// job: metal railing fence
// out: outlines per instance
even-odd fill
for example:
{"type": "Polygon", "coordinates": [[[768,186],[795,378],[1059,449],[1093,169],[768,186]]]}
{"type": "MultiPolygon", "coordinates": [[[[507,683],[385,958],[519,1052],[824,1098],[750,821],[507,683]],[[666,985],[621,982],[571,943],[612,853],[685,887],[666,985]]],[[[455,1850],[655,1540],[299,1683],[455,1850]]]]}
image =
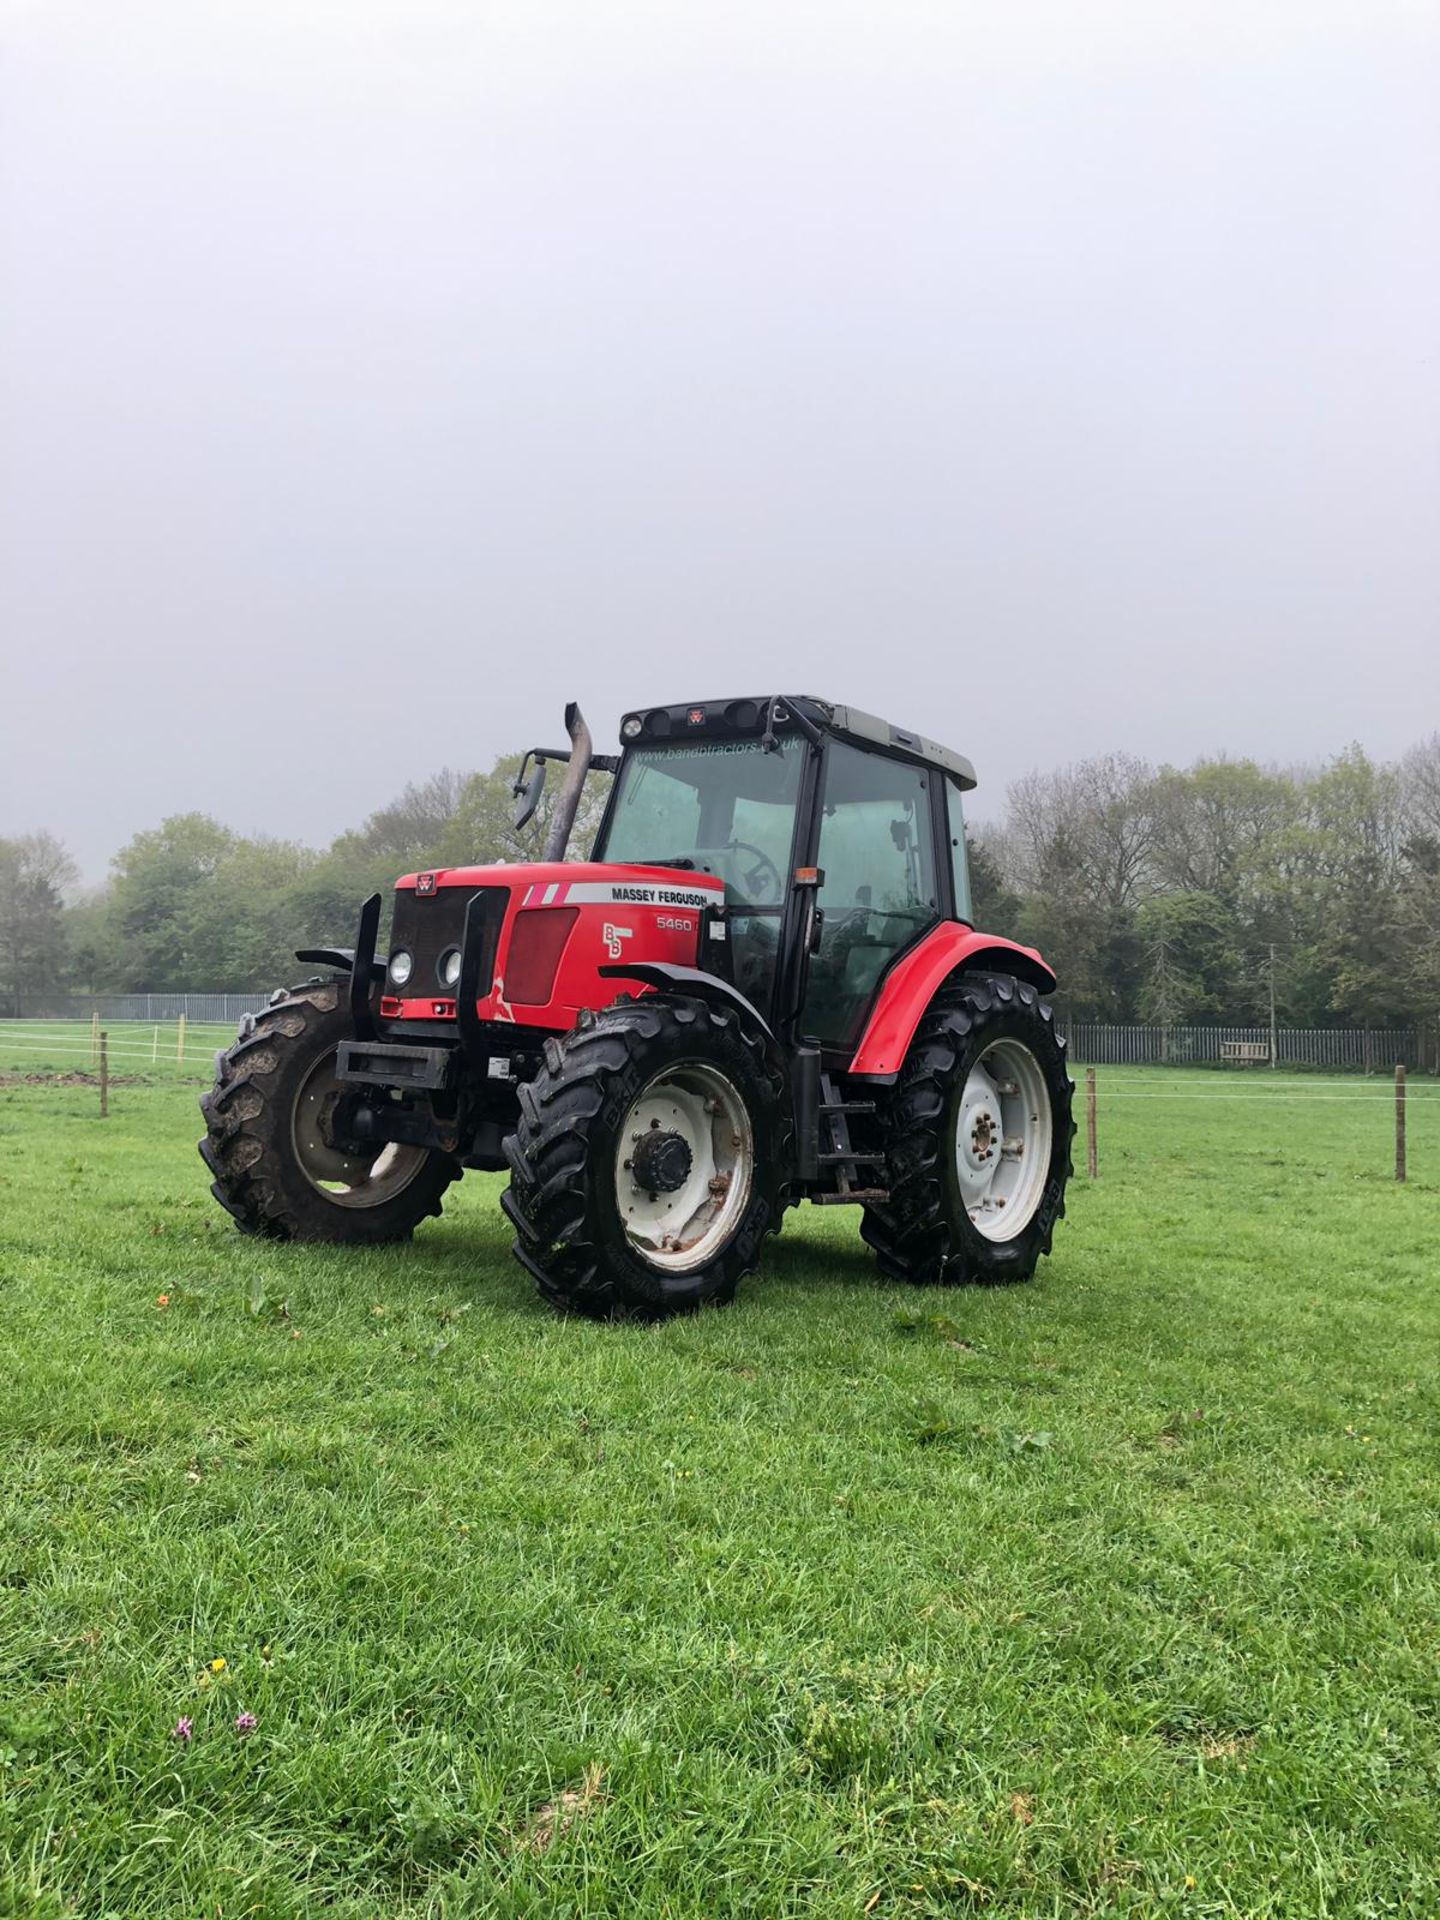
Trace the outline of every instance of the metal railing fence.
{"type": "Polygon", "coordinates": [[[23,997],[20,1007],[0,1006],[0,1016],[30,1020],[90,1022],[97,1013],[102,1023],[148,1022],[173,1023],[183,1014],[188,1023],[235,1023],[247,1012],[258,1012],[267,1005],[269,996],[264,993],[168,993],[102,994],[94,996],[64,993],[23,997]]]}
{"type": "MultiPolygon", "coordinates": [[[[1196,1026],[1114,1025],[1060,1021],[1073,1060],[1085,1065],[1229,1065],[1222,1048],[1235,1042],[1265,1048],[1265,1059],[1255,1064],[1268,1064],[1270,1029],[1263,1026],[1196,1026]]],[[[1413,1028],[1301,1028],[1279,1026],[1276,1031],[1276,1066],[1389,1072],[1397,1063],[1418,1070],[1436,1065],[1436,1037],[1413,1028]]]]}
{"type": "MultiPolygon", "coordinates": [[[[1071,1021],[1059,1019],[1072,1059],[1082,1065],[1229,1065],[1222,1048],[1236,1042],[1265,1048],[1265,1060],[1248,1064],[1268,1064],[1270,1033],[1266,1026],[1109,1024],[1071,1021]]],[[[260,1012],[269,1002],[267,993],[169,993],[145,994],[58,994],[25,999],[20,1007],[0,1006],[0,1020],[92,1022],[96,1016],[103,1025],[174,1023],[183,1015],[188,1024],[235,1025],[245,1013],[260,1012]]],[[[1440,1072],[1440,1030],[1405,1028],[1306,1028],[1280,1026],[1276,1034],[1276,1066],[1384,1072],[1401,1063],[1411,1070],[1440,1072]]]]}

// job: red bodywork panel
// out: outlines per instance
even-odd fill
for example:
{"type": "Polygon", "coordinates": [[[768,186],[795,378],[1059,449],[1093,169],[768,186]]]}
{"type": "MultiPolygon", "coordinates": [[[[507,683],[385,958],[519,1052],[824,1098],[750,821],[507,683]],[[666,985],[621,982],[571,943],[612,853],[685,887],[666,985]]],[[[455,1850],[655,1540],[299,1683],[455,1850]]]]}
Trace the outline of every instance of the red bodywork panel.
{"type": "MultiPolygon", "coordinates": [[[[425,898],[441,903],[454,888],[468,893],[478,887],[505,887],[511,896],[497,947],[493,989],[476,1002],[480,1019],[555,1030],[572,1028],[581,1009],[607,1005],[621,994],[649,991],[638,982],[603,978],[598,970],[602,964],[634,959],[694,966],[698,960],[702,910],[723,903],[724,883],[718,876],[666,868],[612,864],[566,862],[453,868],[399,879],[397,889],[418,892],[417,911],[423,912],[425,898]],[[506,988],[513,962],[517,971],[513,991],[506,988]]],[[[381,1018],[454,1018],[454,1000],[387,997],[381,1002],[381,1018]]]]}
{"type": "Polygon", "coordinates": [[[902,1066],[914,1032],[940,985],[958,966],[994,955],[993,971],[1015,973],[1047,993],[1054,990],[1057,978],[1036,951],[997,936],[980,933],[960,922],[944,922],[933,930],[895,964],[884,980],[848,1071],[857,1074],[892,1075],[902,1066]]]}

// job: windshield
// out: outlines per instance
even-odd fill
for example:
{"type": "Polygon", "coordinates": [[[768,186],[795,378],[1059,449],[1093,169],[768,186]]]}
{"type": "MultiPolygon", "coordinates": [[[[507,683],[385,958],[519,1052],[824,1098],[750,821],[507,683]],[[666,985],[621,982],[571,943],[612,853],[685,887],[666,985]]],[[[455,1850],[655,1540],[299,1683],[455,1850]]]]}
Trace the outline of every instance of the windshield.
{"type": "Polygon", "coordinates": [[[724,879],[729,901],[750,906],[779,907],[784,895],[804,746],[799,736],[782,737],[768,753],[759,741],[715,742],[627,750],[606,834],[595,850],[596,859],[641,864],[684,861],[724,879]]]}

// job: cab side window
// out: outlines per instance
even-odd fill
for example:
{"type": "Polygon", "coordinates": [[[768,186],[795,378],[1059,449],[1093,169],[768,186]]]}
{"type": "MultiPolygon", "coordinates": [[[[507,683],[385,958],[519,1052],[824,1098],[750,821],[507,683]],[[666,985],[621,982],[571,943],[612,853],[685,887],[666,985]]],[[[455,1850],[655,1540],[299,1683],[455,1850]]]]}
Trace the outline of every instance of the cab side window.
{"type": "Polygon", "coordinates": [[[948,832],[950,841],[956,917],[970,925],[974,925],[974,913],[963,812],[962,789],[954,778],[947,775],[948,811],[948,832]]]}
{"type": "Polygon", "coordinates": [[[859,751],[833,739],[827,746],[818,862],[826,877],[818,899],[823,918],[819,949],[811,961],[803,1023],[806,1033],[841,1047],[853,1043],[886,966],[938,919],[931,812],[936,777],[903,762],[859,751]]]}

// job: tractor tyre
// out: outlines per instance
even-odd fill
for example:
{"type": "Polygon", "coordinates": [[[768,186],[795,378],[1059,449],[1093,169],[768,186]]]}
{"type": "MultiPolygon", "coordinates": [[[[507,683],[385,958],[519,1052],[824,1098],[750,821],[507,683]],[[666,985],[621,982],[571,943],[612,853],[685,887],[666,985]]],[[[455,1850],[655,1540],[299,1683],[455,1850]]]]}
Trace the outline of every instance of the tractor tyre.
{"type": "Polygon", "coordinates": [[[1050,1005],[1028,984],[1005,974],[975,974],[939,994],[916,1031],[900,1075],[880,1112],[888,1167],[889,1200],[866,1208],[861,1231],[886,1275],[920,1284],[1005,1283],[1031,1279],[1041,1255],[1049,1253],[1055,1226],[1063,1215],[1071,1161],[1073,1087],[1050,1005]]]}
{"type": "Polygon", "coordinates": [[[545,1042],[545,1063],[535,1080],[519,1088],[521,1122],[504,1144],[512,1178],[501,1204],[517,1235],[513,1250],[547,1301],[562,1311],[604,1319],[654,1320],[729,1300],[759,1259],[765,1236],[779,1229],[789,1132],[783,1109],[784,1080],[763,1039],[736,1011],[695,999],[651,995],[585,1015],[573,1033],[545,1042]]]}
{"type": "Polygon", "coordinates": [[[211,1191],[245,1232],[277,1239],[374,1244],[404,1240],[425,1217],[441,1213],[441,1196],[462,1170],[450,1156],[418,1147],[383,1145],[359,1154],[334,1143],[330,1126],[343,1093],[334,1071],[338,1043],[354,1034],[344,984],[332,979],[277,993],[263,1013],[244,1016],[236,1042],[216,1056],[216,1083],[200,1102],[208,1130],[198,1149],[214,1178],[211,1191]]]}

